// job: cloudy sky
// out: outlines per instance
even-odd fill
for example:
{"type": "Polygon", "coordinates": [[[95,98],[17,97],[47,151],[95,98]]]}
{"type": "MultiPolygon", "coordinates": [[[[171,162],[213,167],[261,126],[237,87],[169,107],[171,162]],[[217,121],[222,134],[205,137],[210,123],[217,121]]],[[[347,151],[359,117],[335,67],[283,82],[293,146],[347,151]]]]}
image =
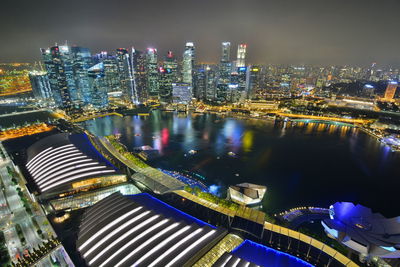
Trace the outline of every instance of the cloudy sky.
{"type": "Polygon", "coordinates": [[[334,64],[367,65],[374,61],[381,65],[389,65],[400,68],[400,27],[400,0],[277,0],[145,0],[141,1],[131,0],[68,0],[64,1],[30,0],[0,0],[0,62],[31,62],[40,59],[39,48],[48,46],[68,40],[69,44],[89,47],[93,53],[103,50],[114,52],[116,48],[133,46],[138,49],[149,47],[156,47],[161,55],[172,49],[180,57],[186,40],[195,42],[198,62],[217,62],[220,55],[220,42],[231,41],[233,57],[238,43],[248,43],[248,62],[253,63],[334,64]]]}

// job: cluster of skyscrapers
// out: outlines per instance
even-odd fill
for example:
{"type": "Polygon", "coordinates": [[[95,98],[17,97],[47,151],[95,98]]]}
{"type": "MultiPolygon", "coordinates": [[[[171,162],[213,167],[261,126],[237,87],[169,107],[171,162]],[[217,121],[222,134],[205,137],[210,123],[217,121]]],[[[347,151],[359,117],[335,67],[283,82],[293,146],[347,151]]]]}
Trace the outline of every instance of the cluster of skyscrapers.
{"type": "Polygon", "coordinates": [[[238,46],[236,60],[231,60],[231,42],[222,42],[221,57],[219,64],[196,64],[196,49],[193,42],[187,42],[180,62],[171,50],[164,57],[160,58],[155,48],[147,48],[145,52],[134,49],[117,48],[114,55],[104,52],[92,55],[88,48],[66,45],[57,45],[41,50],[44,68],[30,72],[30,79],[35,97],[54,100],[55,105],[65,110],[70,110],[88,107],[98,109],[107,108],[109,97],[117,97],[127,104],[139,104],[151,100],[158,100],[163,104],[175,103],[180,104],[187,104],[193,99],[214,104],[225,104],[251,98],[253,93],[258,87],[258,80],[259,66],[246,66],[246,43],[238,46]]]}

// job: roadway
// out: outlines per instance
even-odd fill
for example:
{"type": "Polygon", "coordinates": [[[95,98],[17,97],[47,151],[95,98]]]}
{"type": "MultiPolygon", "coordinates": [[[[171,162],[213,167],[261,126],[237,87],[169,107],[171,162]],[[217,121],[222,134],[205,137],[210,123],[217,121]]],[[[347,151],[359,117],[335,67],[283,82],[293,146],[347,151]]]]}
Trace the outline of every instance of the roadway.
{"type": "Polygon", "coordinates": [[[0,115],[0,118],[3,117],[18,115],[23,114],[35,113],[37,112],[48,111],[48,109],[34,109],[36,110],[31,110],[19,112],[8,113],[0,115]]]}
{"type": "MultiPolygon", "coordinates": [[[[37,203],[30,200],[26,187],[22,182],[21,177],[16,177],[19,184],[15,185],[13,184],[11,175],[8,173],[7,166],[18,172],[14,167],[4,148],[0,142],[0,149],[4,151],[7,159],[0,159],[0,175],[4,188],[2,188],[0,196],[0,203],[6,203],[9,216],[0,216],[0,224],[5,235],[10,258],[15,261],[26,249],[31,250],[34,248],[38,248],[39,244],[43,243],[45,240],[40,237],[37,232],[34,224],[31,218],[35,218],[46,239],[56,235],[47,219],[37,203]],[[32,215],[28,214],[18,193],[17,188],[19,186],[27,199],[30,207],[33,213],[32,215]],[[19,224],[26,241],[26,245],[22,245],[16,231],[15,224],[19,224]]],[[[40,266],[52,266],[51,259],[48,257],[41,261],[40,266]]],[[[53,252],[58,257],[63,258],[58,250],[53,252]]],[[[0,211],[4,212],[4,208],[3,205],[0,211]]]]}

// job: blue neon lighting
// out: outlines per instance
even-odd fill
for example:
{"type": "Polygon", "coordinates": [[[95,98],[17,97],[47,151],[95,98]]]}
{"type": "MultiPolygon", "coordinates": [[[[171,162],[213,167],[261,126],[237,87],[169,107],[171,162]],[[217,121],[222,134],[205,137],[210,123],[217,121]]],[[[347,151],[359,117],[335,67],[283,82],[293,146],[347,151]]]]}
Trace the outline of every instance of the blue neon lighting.
{"type": "Polygon", "coordinates": [[[119,171],[119,169],[117,168],[100,153],[93,145],[86,134],[75,134],[70,136],[71,143],[73,143],[80,151],[89,156],[92,157],[101,163],[105,163],[107,166],[112,167],[115,171],[119,171]]]}
{"type": "Polygon", "coordinates": [[[196,218],[173,207],[162,201],[152,196],[147,193],[141,193],[134,195],[128,195],[129,198],[138,203],[148,208],[149,209],[153,210],[157,213],[161,213],[166,217],[171,217],[178,221],[182,220],[189,224],[196,223],[201,226],[208,226],[216,230],[216,227],[203,221],[196,218]]]}
{"type": "Polygon", "coordinates": [[[388,247],[380,246],[382,248],[389,251],[394,252],[396,251],[396,248],[392,247],[388,247]]]}
{"type": "Polygon", "coordinates": [[[314,265],[291,255],[248,240],[246,240],[242,243],[231,252],[231,254],[243,259],[261,266],[276,267],[285,266],[290,267],[294,267],[303,266],[310,267],[314,265]]]}

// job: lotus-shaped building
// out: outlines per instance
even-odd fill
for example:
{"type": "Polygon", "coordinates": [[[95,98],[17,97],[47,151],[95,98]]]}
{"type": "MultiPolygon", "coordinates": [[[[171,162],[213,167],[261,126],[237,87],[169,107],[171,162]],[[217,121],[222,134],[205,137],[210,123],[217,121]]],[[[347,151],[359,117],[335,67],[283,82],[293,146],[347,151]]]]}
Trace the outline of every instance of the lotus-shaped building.
{"type": "Polygon", "coordinates": [[[323,220],[322,223],[327,234],[352,249],[366,255],[377,256],[384,258],[400,258],[400,217],[390,218],[386,218],[382,215],[378,213],[373,213],[371,209],[358,204],[358,205],[348,202],[338,202],[330,207],[330,219],[323,220]]]}

